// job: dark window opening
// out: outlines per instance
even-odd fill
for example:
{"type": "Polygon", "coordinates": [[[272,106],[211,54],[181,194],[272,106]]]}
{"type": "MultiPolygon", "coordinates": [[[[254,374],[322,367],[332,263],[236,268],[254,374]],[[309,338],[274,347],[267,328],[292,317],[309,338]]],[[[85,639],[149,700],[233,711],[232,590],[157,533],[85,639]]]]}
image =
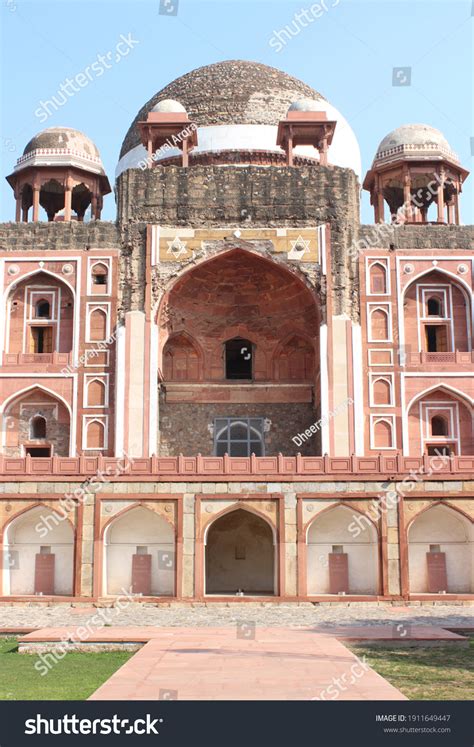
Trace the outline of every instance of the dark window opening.
{"type": "Polygon", "coordinates": [[[426,346],[427,352],[447,352],[447,328],[443,325],[428,325],[425,327],[426,341],[426,346]]]}
{"type": "Polygon", "coordinates": [[[107,271],[105,267],[100,266],[96,266],[92,272],[92,280],[93,284],[98,285],[106,285],[107,281],[107,271]]]}
{"type": "Polygon", "coordinates": [[[447,444],[441,444],[437,445],[427,445],[427,455],[432,456],[444,456],[449,457],[453,455],[453,451],[451,446],[447,444]]]}
{"type": "Polygon", "coordinates": [[[443,316],[442,302],[438,298],[434,297],[428,299],[427,306],[427,312],[428,316],[443,316]]]}
{"type": "Polygon", "coordinates": [[[27,455],[38,458],[51,457],[51,447],[25,447],[25,451],[27,455]]]}
{"type": "Polygon", "coordinates": [[[431,432],[432,436],[448,436],[448,430],[447,421],[442,417],[438,416],[434,416],[431,420],[431,432]]]}
{"type": "Polygon", "coordinates": [[[50,319],[50,303],[44,300],[40,301],[36,304],[35,311],[35,318],[45,318],[50,319]]]}
{"type": "Polygon", "coordinates": [[[258,456],[264,456],[263,418],[217,418],[214,423],[215,445],[215,452],[216,456],[223,456],[227,453],[229,456],[238,457],[249,457],[252,453],[258,456]]]}
{"type": "Polygon", "coordinates": [[[41,327],[35,326],[31,328],[33,354],[37,354],[48,353],[52,352],[52,327],[41,327]]]}
{"type": "Polygon", "coordinates": [[[253,363],[253,344],[248,340],[238,337],[225,342],[226,379],[234,380],[239,379],[252,379],[253,363]]]}
{"type": "Polygon", "coordinates": [[[46,419],[42,416],[36,416],[31,420],[30,433],[30,438],[35,439],[39,439],[46,438],[46,419]]]}

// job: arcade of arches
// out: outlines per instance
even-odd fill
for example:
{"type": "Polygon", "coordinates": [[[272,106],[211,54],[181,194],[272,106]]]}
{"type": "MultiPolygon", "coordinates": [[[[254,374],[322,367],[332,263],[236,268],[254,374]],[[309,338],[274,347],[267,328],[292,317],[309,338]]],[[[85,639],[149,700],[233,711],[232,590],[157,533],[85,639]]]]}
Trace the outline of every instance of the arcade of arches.
{"type": "MultiPolygon", "coordinates": [[[[128,594],[144,598],[277,597],[320,599],[342,598],[382,598],[387,570],[384,543],[378,522],[346,503],[321,504],[313,516],[307,511],[315,501],[303,498],[303,515],[310,518],[298,530],[297,557],[288,553],[290,533],[268,515],[268,503],[255,510],[230,500],[227,508],[217,511],[213,519],[203,514],[203,530],[196,537],[196,554],[192,560],[187,554],[187,539],[177,534],[174,510],[159,502],[146,505],[117,502],[112,514],[103,516],[103,529],[95,548],[95,576],[99,595],[107,599],[128,594]],[[291,557],[298,567],[298,591],[290,592],[291,557]],[[197,585],[189,587],[189,579],[183,579],[183,570],[192,561],[197,585]]],[[[73,512],[68,516],[47,506],[35,505],[10,517],[3,532],[4,553],[2,597],[56,596],[69,598],[74,593],[76,556],[73,512]]],[[[415,518],[409,519],[404,533],[407,550],[407,593],[418,600],[441,594],[461,596],[474,593],[474,525],[461,510],[439,502],[432,506],[416,508],[415,518]]]]}

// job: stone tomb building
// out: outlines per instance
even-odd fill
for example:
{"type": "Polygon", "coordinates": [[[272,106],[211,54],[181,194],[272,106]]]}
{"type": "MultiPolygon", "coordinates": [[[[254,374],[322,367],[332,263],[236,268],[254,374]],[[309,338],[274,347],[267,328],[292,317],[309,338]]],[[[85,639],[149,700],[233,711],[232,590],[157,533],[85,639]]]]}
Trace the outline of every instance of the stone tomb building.
{"type": "Polygon", "coordinates": [[[342,115],[317,91],[279,71],[256,63],[228,61],[195,70],[168,85],[143,106],[125,137],[116,173],[117,222],[101,221],[102,202],[111,189],[96,147],[85,135],[66,127],[46,129],[29,142],[9,179],[16,203],[16,221],[0,225],[0,540],[2,544],[1,601],[107,601],[129,590],[142,601],[198,600],[415,601],[473,601],[474,442],[473,437],[473,232],[460,219],[462,185],[468,174],[439,130],[418,123],[398,127],[379,143],[370,171],[362,178],[358,140],[342,115]],[[360,185],[370,191],[375,224],[359,224],[360,185]]]}

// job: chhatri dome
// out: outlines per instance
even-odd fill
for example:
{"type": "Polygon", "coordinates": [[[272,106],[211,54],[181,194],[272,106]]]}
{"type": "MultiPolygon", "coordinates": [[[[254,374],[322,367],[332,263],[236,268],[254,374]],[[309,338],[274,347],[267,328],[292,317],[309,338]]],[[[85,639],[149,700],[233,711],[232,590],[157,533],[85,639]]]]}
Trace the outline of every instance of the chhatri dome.
{"type": "Polygon", "coordinates": [[[410,158],[414,160],[439,159],[446,158],[459,164],[459,158],[452,150],[444,135],[437,129],[428,124],[404,124],[391,132],[383,138],[379,145],[374,159],[374,163],[399,157],[401,153],[406,158],[410,158]]]}
{"type": "MultiPolygon", "coordinates": [[[[317,111],[326,113],[328,120],[335,120],[337,124],[329,153],[329,164],[353,169],[359,177],[361,173],[360,149],[353,131],[343,116],[320,93],[301,81],[277,69],[256,62],[232,60],[201,67],[178,78],[154,95],[140,110],[129,128],[122,145],[116,176],[130,168],[138,168],[148,154],[141,141],[138,123],[146,120],[150,112],[187,113],[189,120],[197,126],[198,145],[193,149],[192,158],[204,153],[213,154],[229,151],[250,153],[248,151],[281,154],[281,149],[277,144],[278,123],[286,118],[288,111],[317,111]]],[[[315,159],[319,158],[314,148],[307,146],[297,146],[295,155],[315,159]]],[[[175,153],[168,150],[158,156],[157,161],[168,159],[175,153]]],[[[240,165],[245,165],[245,156],[239,159],[240,165]]]]}
{"type": "Polygon", "coordinates": [[[16,171],[32,166],[43,165],[51,166],[68,165],[80,167],[86,165],[89,170],[95,173],[105,174],[98,149],[91,139],[83,133],[70,127],[61,126],[48,128],[35,135],[26,145],[23,152],[15,167],[16,171]]]}

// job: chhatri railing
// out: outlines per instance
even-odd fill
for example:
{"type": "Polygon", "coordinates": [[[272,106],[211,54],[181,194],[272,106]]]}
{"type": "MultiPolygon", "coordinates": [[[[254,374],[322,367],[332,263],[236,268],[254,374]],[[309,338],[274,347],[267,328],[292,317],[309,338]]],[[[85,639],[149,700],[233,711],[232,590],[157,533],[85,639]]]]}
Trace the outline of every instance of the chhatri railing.
{"type": "Polygon", "coordinates": [[[260,479],[306,480],[311,479],[333,480],[341,478],[357,480],[368,477],[387,478],[413,476],[417,475],[425,479],[435,479],[439,477],[462,476],[466,479],[474,479],[474,456],[406,456],[398,454],[387,455],[334,457],[330,456],[288,456],[282,455],[259,457],[253,455],[249,457],[182,456],[133,458],[123,458],[81,455],[74,457],[62,457],[54,456],[49,458],[0,456],[0,477],[5,478],[35,479],[42,476],[61,477],[74,477],[98,475],[112,481],[136,478],[169,481],[204,480],[209,478],[217,480],[260,479]]]}

